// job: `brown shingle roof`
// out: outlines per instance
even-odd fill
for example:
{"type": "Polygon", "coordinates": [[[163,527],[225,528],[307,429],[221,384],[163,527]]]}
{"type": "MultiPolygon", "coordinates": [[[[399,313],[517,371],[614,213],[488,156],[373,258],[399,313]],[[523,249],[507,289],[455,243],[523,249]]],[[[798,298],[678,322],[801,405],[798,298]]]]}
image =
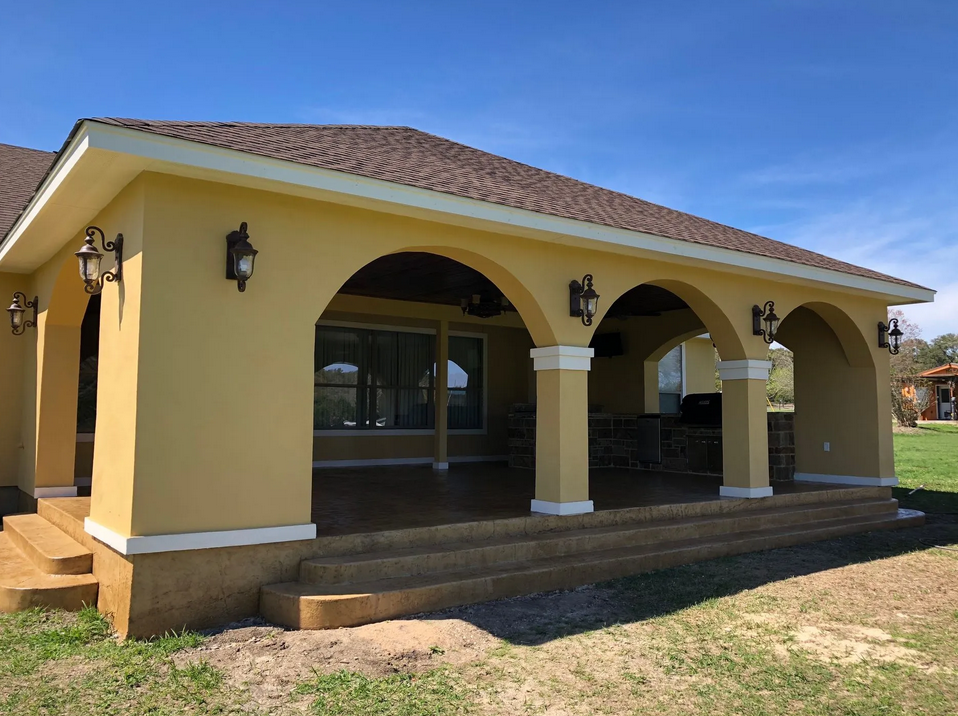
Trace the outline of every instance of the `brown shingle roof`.
{"type": "Polygon", "coordinates": [[[0,237],[5,236],[29,201],[55,158],[53,153],[5,144],[0,144],[0,237]]]}
{"type": "MultiPolygon", "coordinates": [[[[892,282],[901,285],[922,288],[918,285],[764,237],[537,168],[482,151],[408,127],[396,127],[172,121],[155,121],[117,118],[97,118],[92,121],[302,164],[570,219],[793,262],[862,277],[892,282]]],[[[0,222],[0,236],[7,231],[0,222]]]]}

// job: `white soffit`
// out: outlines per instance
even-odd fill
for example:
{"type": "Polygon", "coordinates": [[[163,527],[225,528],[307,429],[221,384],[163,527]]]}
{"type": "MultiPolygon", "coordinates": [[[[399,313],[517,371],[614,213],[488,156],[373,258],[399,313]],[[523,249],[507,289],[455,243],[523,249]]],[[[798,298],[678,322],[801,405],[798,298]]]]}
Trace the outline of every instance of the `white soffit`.
{"type": "Polygon", "coordinates": [[[739,273],[764,273],[788,277],[794,282],[813,282],[836,288],[879,295],[893,304],[934,301],[934,291],[726,249],[568,219],[380,180],[318,168],[121,127],[87,121],[82,124],[68,148],[0,249],[0,266],[4,270],[27,273],[40,265],[108,201],[98,205],[89,215],[90,205],[78,207],[87,220],[75,221],[72,232],[59,225],[70,223],[70,218],[57,222],[59,231],[48,233],[47,242],[59,242],[53,252],[14,251],[16,245],[53,197],[64,191],[65,178],[81,164],[80,159],[91,149],[124,155],[119,174],[102,167],[95,180],[104,186],[88,197],[109,195],[110,199],[140,171],[157,171],[258,188],[447,223],[509,233],[536,239],[582,246],[582,240],[604,244],[606,250],[632,249],[656,254],[664,261],[676,256],[739,273]]]}

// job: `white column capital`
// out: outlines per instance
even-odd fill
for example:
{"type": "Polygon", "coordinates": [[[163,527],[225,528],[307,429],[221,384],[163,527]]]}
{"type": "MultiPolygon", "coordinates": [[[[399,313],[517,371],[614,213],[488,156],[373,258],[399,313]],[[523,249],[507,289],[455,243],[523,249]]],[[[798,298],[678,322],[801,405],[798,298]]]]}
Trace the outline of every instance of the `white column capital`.
{"type": "Polygon", "coordinates": [[[530,356],[534,359],[534,371],[547,370],[574,370],[589,371],[591,367],[591,360],[594,355],[594,349],[585,347],[555,345],[551,346],[531,349],[530,356]]]}
{"type": "Polygon", "coordinates": [[[747,360],[720,361],[717,363],[720,379],[724,381],[729,380],[760,380],[767,381],[772,364],[771,361],[746,359],[747,360]]]}

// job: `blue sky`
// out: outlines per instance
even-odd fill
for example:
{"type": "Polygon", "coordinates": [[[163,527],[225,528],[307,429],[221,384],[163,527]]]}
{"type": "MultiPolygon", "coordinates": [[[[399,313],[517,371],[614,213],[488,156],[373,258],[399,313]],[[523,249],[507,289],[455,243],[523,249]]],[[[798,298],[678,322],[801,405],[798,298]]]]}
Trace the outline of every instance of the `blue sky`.
{"type": "Polygon", "coordinates": [[[0,142],[57,150],[78,117],[104,115],[148,118],[410,125],[503,155],[917,281],[940,291],[935,305],[905,308],[929,338],[958,327],[958,3],[951,0],[721,0],[565,3],[555,2],[309,2],[19,3],[1,0],[6,29],[0,52],[0,142]]]}

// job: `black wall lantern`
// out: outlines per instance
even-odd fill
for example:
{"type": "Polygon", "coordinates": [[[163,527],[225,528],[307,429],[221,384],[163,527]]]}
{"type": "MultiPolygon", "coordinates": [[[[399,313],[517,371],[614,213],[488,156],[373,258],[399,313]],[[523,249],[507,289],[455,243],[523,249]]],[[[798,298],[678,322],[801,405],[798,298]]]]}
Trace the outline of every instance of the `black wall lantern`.
{"type": "Polygon", "coordinates": [[[78,258],[80,275],[84,282],[84,290],[89,294],[97,294],[101,292],[105,282],[119,282],[122,278],[122,257],[123,235],[119,232],[113,242],[106,241],[103,231],[95,226],[88,226],[86,230],[85,245],[74,255],[78,258]],[[100,266],[103,256],[95,246],[95,237],[98,233],[105,251],[114,253],[115,259],[115,270],[101,274],[100,266]]]}
{"type": "Polygon", "coordinates": [[[757,305],[753,306],[752,312],[753,318],[753,335],[762,336],[765,343],[771,344],[774,340],[780,321],[779,317],[774,313],[774,301],[767,301],[763,308],[757,305]]]}
{"type": "Polygon", "coordinates": [[[583,325],[590,327],[596,314],[599,296],[593,288],[593,278],[592,274],[585,274],[581,283],[575,279],[569,284],[570,296],[570,316],[581,318],[583,325]]]}
{"type": "Polygon", "coordinates": [[[226,279],[237,281],[238,292],[245,292],[246,284],[253,274],[255,257],[259,252],[250,245],[246,222],[242,222],[238,231],[231,231],[226,238],[227,245],[226,266],[226,279]]]}
{"type": "Polygon", "coordinates": [[[888,326],[883,322],[878,322],[878,342],[879,348],[887,348],[892,355],[898,355],[899,353],[903,332],[899,327],[899,320],[896,318],[891,318],[888,326]]]}
{"type": "Polygon", "coordinates": [[[10,321],[13,335],[21,335],[26,328],[36,328],[38,320],[38,296],[31,301],[26,301],[26,295],[21,292],[15,292],[13,296],[13,302],[7,310],[10,315],[10,321]],[[24,321],[24,316],[27,308],[33,308],[33,314],[32,320],[24,321]]]}

